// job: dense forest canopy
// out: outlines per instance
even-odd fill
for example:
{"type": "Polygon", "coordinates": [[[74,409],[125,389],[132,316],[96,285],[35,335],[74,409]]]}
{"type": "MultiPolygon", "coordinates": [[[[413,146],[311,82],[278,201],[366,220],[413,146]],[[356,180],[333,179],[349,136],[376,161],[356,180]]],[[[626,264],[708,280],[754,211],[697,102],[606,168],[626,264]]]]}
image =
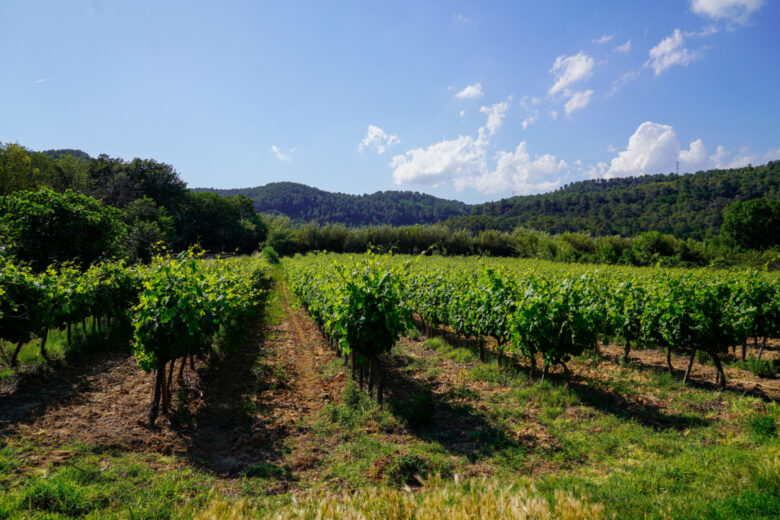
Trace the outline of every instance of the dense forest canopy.
{"type": "Polygon", "coordinates": [[[292,182],[271,183],[261,187],[225,190],[201,189],[225,195],[244,195],[254,201],[254,206],[259,212],[287,216],[295,222],[331,223],[355,227],[370,225],[406,225],[445,222],[451,229],[465,229],[475,232],[491,229],[510,232],[518,226],[556,234],[567,232],[583,232],[598,236],[618,235],[628,237],[648,231],[658,231],[683,239],[692,238],[701,240],[717,235],[723,222],[723,212],[731,203],[759,198],[780,199],[780,160],[762,166],[723,170],[712,170],[683,175],[661,174],[622,178],[581,181],[566,185],[551,193],[513,197],[483,204],[471,205],[413,192],[379,192],[368,195],[351,195],[327,192],[292,182]]]}
{"type": "Polygon", "coordinates": [[[694,238],[700,240],[717,235],[721,227],[725,208],[736,201],[746,201],[758,198],[780,199],[780,161],[774,161],[762,166],[749,166],[735,169],[703,171],[686,175],[662,174],[604,180],[579,181],[563,187],[554,192],[540,195],[515,197],[473,206],[470,215],[454,219],[448,223],[453,227],[475,230],[486,229],[513,230],[517,225],[551,233],[576,232],[587,232],[597,236],[614,235],[633,236],[646,231],[659,231],[680,238],[694,238]]]}
{"type": "Polygon", "coordinates": [[[254,206],[259,212],[286,216],[297,222],[337,223],[355,227],[371,225],[390,225],[394,226],[437,223],[453,217],[469,214],[469,206],[462,202],[443,199],[430,195],[407,191],[382,191],[371,194],[355,195],[332,193],[298,183],[288,182],[277,182],[253,188],[227,189],[200,188],[195,191],[208,191],[228,196],[242,195],[254,200],[254,206]]]}

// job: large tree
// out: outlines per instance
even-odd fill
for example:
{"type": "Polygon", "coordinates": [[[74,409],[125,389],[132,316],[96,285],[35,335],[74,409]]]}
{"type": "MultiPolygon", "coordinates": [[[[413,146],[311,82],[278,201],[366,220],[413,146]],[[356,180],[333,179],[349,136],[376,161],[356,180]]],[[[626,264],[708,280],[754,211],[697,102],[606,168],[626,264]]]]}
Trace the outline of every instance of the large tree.
{"type": "Polygon", "coordinates": [[[94,198],[69,191],[60,194],[46,187],[36,192],[20,191],[0,198],[0,245],[6,252],[22,261],[29,262],[34,269],[42,269],[51,263],[71,261],[81,265],[87,265],[101,258],[114,256],[120,252],[122,239],[126,236],[126,227],[120,220],[120,210],[104,205],[94,198]]]}
{"type": "Polygon", "coordinates": [[[735,245],[747,249],[764,250],[780,244],[780,200],[771,200],[764,198],[760,198],[744,202],[737,201],[726,209],[721,230],[722,237],[730,245],[735,245]]]}

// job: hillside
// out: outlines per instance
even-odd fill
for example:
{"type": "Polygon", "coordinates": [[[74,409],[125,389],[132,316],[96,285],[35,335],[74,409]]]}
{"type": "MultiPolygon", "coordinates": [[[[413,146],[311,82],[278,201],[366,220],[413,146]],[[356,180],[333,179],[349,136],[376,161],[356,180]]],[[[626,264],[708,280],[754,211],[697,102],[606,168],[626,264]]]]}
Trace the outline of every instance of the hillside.
{"type": "Polygon", "coordinates": [[[713,170],[684,175],[662,174],[606,180],[592,180],[576,182],[546,194],[513,197],[483,204],[472,205],[414,192],[383,191],[368,195],[352,195],[328,192],[297,183],[280,182],[252,188],[220,190],[207,188],[195,191],[209,191],[229,196],[241,194],[252,199],[257,211],[285,215],[296,221],[345,224],[349,226],[430,224],[445,221],[451,228],[464,228],[476,232],[487,229],[510,231],[518,226],[554,233],[573,232],[587,232],[597,236],[612,235],[634,236],[644,231],[656,230],[682,238],[703,239],[717,234],[721,226],[723,210],[732,202],[763,197],[774,199],[780,198],[780,160],[762,166],[725,170],[713,170]]]}
{"type": "Polygon", "coordinates": [[[430,224],[443,221],[453,217],[469,214],[469,206],[462,202],[442,199],[430,195],[407,191],[384,191],[363,195],[353,195],[329,192],[292,182],[277,182],[253,188],[227,189],[198,188],[194,191],[208,191],[227,196],[243,195],[252,199],[257,210],[266,213],[285,215],[296,221],[324,223],[337,223],[353,226],[380,225],[387,224],[395,226],[417,224],[430,224]]]}
{"type": "Polygon", "coordinates": [[[471,215],[450,220],[449,226],[474,230],[495,229],[509,231],[518,225],[552,233],[575,231],[589,232],[595,235],[614,235],[633,236],[644,231],[656,230],[682,238],[702,239],[717,234],[721,226],[723,210],[737,200],[749,200],[761,197],[780,199],[780,160],[762,166],[725,170],[712,170],[682,175],[662,174],[604,180],[581,181],[565,186],[554,192],[539,195],[514,197],[471,207],[471,215]]]}

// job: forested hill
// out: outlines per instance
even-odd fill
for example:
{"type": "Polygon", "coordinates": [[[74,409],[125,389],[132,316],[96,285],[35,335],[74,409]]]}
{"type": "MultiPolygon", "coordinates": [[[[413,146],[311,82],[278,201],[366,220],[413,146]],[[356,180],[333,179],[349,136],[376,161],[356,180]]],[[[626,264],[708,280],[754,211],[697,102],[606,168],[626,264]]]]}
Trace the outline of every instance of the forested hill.
{"type": "Polygon", "coordinates": [[[196,191],[208,191],[228,196],[243,195],[253,200],[255,207],[259,212],[285,215],[296,221],[324,223],[338,223],[350,226],[382,225],[387,224],[395,226],[418,224],[429,224],[444,221],[450,218],[468,214],[469,206],[462,202],[442,199],[430,195],[407,191],[382,191],[365,195],[353,195],[328,192],[297,183],[287,182],[278,182],[252,188],[226,189],[196,188],[196,191]]]}
{"type": "Polygon", "coordinates": [[[296,221],[323,223],[340,223],[350,226],[427,224],[445,221],[450,227],[470,229],[475,232],[487,229],[509,231],[519,226],[555,233],[571,231],[602,235],[634,236],[645,231],[656,230],[682,238],[703,239],[717,234],[721,226],[724,208],[738,200],[745,201],[761,197],[780,199],[780,160],[762,166],[723,170],[713,170],[684,175],[662,174],[606,180],[581,181],[567,185],[553,192],[539,195],[519,196],[482,204],[472,205],[414,192],[385,191],[367,195],[351,195],[328,192],[297,183],[280,182],[252,188],[222,190],[212,189],[195,189],[227,195],[243,195],[253,200],[255,208],[260,212],[285,215],[296,221]]]}
{"type": "Polygon", "coordinates": [[[681,238],[703,238],[716,235],[720,229],[724,208],[738,200],[744,201],[761,197],[776,199],[780,198],[780,161],[774,161],[762,166],[723,170],[713,170],[684,175],[663,174],[605,180],[580,181],[563,187],[554,192],[540,195],[514,197],[471,207],[471,215],[449,220],[449,226],[474,230],[496,229],[509,231],[519,226],[555,233],[574,231],[588,232],[594,235],[613,235],[634,236],[645,231],[659,231],[681,238]]]}

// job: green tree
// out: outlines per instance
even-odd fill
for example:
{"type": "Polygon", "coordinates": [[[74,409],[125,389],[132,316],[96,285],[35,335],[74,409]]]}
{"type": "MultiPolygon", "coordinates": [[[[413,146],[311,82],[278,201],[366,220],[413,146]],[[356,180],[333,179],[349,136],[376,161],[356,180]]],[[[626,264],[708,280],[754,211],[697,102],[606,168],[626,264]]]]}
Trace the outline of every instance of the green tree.
{"type": "Polygon", "coordinates": [[[69,190],[63,194],[44,188],[36,192],[17,192],[0,198],[0,246],[17,259],[30,263],[34,269],[41,270],[51,263],[73,261],[85,267],[102,257],[113,257],[120,251],[121,240],[126,236],[126,226],[121,222],[119,210],[104,205],[99,201],[89,196],[77,194],[69,190]]]}
{"type": "Polygon", "coordinates": [[[39,170],[33,167],[31,159],[24,147],[13,143],[8,143],[4,144],[0,143],[0,196],[7,195],[16,191],[28,189],[35,189],[39,184],[39,170]]]}
{"type": "Polygon", "coordinates": [[[780,244],[780,200],[770,200],[763,197],[745,202],[737,201],[726,209],[721,230],[721,235],[727,244],[747,249],[764,250],[780,244]]]}

